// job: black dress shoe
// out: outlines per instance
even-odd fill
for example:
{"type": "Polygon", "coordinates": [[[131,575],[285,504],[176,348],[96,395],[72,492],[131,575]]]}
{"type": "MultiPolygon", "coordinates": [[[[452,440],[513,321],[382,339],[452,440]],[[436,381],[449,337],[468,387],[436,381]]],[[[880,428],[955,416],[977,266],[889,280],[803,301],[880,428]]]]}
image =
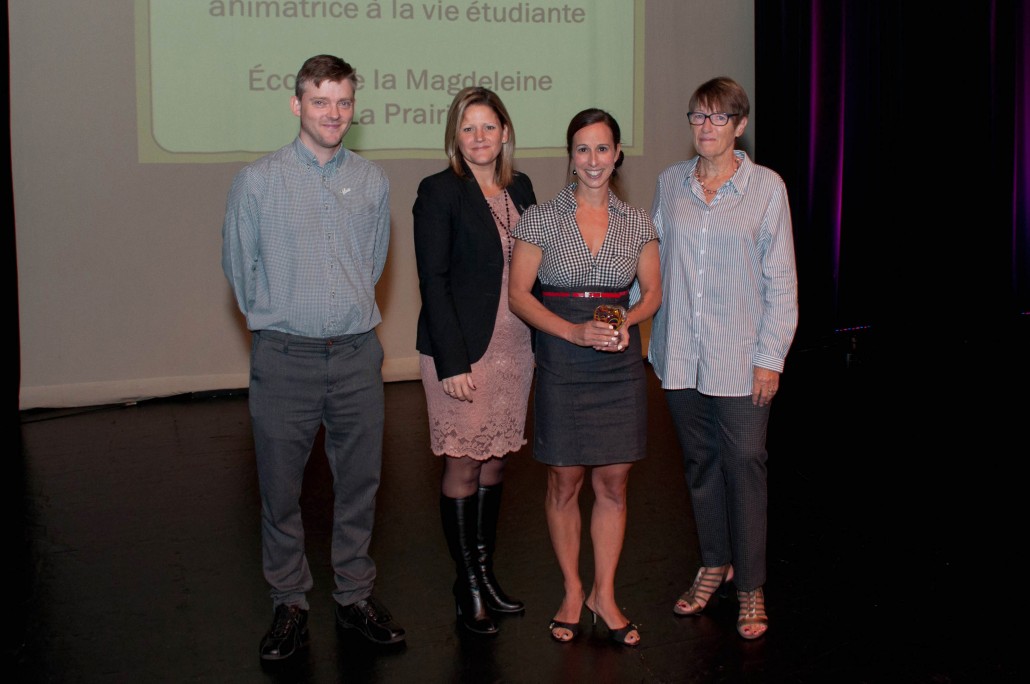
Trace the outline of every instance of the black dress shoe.
{"type": "Polygon", "coordinates": [[[394,622],[388,609],[373,596],[367,598],[346,606],[336,605],[336,619],[339,627],[357,630],[370,641],[380,644],[392,644],[404,641],[405,637],[405,630],[394,622]]]}
{"type": "Polygon", "coordinates": [[[295,605],[280,604],[275,610],[272,624],[269,630],[262,639],[260,645],[260,655],[263,660],[283,660],[294,654],[297,650],[307,646],[309,641],[309,632],[307,627],[308,611],[302,609],[295,605]]]}

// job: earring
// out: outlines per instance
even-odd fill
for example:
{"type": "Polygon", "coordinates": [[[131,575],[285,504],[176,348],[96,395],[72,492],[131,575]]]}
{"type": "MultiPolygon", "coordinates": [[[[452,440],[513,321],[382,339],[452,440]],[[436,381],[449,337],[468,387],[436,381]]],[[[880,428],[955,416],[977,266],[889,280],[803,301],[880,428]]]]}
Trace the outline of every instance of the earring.
{"type": "Polygon", "coordinates": [[[574,176],[578,175],[576,169],[573,169],[572,171],[572,175],[574,176]]]}

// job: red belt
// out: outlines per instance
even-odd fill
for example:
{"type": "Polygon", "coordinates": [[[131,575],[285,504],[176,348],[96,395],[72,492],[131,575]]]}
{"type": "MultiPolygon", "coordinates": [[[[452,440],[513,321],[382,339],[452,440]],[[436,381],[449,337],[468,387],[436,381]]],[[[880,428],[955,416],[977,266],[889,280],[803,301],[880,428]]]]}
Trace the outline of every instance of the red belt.
{"type": "Polygon", "coordinates": [[[629,290],[624,290],[617,292],[591,292],[547,291],[542,292],[543,296],[548,297],[566,297],[589,298],[619,298],[629,294],[629,290]]]}

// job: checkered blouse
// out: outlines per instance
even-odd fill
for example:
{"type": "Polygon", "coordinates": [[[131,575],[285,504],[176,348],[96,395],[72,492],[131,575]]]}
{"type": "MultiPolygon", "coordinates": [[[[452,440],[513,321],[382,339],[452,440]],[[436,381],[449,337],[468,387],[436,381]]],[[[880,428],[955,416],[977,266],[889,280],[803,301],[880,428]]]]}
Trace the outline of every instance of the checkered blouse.
{"type": "Polygon", "coordinates": [[[643,245],[658,237],[649,213],[626,203],[609,191],[609,223],[607,235],[596,257],[592,256],[582,237],[575,219],[577,205],[573,192],[576,186],[574,182],[565,187],[553,200],[529,207],[522,215],[513,232],[514,237],[538,246],[544,251],[538,273],[542,285],[563,288],[581,288],[594,287],[613,288],[626,287],[635,279],[639,255],[643,245]]]}

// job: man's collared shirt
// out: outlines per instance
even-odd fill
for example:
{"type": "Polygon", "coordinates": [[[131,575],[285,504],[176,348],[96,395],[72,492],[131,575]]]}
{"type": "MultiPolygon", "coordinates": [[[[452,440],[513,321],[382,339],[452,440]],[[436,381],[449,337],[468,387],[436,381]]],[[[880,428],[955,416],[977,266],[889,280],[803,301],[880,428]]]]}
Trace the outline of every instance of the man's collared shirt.
{"type": "Polygon", "coordinates": [[[375,286],[384,269],[389,240],[389,182],[381,167],[342,147],[323,167],[298,137],[291,143],[245,167],[236,175],[228,197],[223,233],[222,265],[250,330],[274,330],[308,337],[323,338],[370,331],[382,321],[375,299],[375,286]]]}

